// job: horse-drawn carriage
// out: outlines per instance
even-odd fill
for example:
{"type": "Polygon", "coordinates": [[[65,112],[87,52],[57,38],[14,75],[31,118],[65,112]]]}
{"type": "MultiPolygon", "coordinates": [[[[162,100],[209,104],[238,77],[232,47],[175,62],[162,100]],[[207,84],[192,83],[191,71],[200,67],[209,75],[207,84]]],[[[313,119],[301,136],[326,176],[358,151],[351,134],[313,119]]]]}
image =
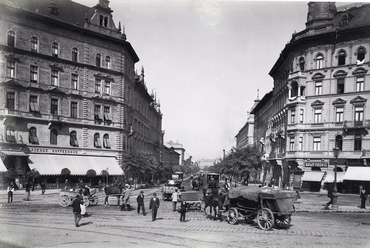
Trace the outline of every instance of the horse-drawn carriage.
{"type": "Polygon", "coordinates": [[[201,201],[199,198],[199,193],[195,191],[187,191],[185,192],[181,192],[181,199],[186,201],[187,205],[187,209],[192,210],[197,210],[201,211],[201,201]]]}
{"type": "Polygon", "coordinates": [[[236,224],[239,217],[244,217],[247,223],[252,224],[255,218],[259,227],[263,230],[270,230],[274,225],[279,228],[288,228],[290,224],[292,208],[296,197],[296,193],[289,191],[284,191],[280,189],[267,187],[255,188],[244,186],[243,187],[233,188],[230,190],[224,204],[227,210],[227,219],[230,224],[236,224]]]}
{"type": "Polygon", "coordinates": [[[87,186],[85,190],[79,189],[72,189],[66,190],[68,189],[62,189],[59,194],[59,204],[63,207],[67,207],[72,204],[73,200],[75,199],[77,194],[81,195],[83,203],[86,207],[90,205],[97,205],[98,203],[98,197],[94,194],[96,194],[96,189],[89,189],[87,186]]]}

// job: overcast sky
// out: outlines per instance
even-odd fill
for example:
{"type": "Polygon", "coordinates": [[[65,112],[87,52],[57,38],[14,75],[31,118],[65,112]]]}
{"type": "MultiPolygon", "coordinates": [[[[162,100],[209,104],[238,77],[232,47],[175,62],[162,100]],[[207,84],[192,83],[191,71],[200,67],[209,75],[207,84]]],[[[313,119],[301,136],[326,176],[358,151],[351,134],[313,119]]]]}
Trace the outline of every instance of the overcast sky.
{"type": "MultiPolygon", "coordinates": [[[[119,20],[124,27],[128,39],[141,60],[135,65],[138,73],[143,65],[145,72],[145,80],[150,94],[153,88],[160,103],[163,117],[164,142],[172,141],[182,143],[186,151],[186,157],[192,156],[195,161],[203,159],[214,159],[222,157],[223,149],[229,150],[235,143],[235,136],[247,121],[247,113],[253,105],[259,88],[259,99],[273,89],[273,80],[268,74],[294,32],[303,30],[307,21],[308,1],[284,2],[280,1],[268,2],[236,1],[172,0],[111,0],[110,5],[117,28],[119,20]]],[[[99,0],[73,0],[90,7],[97,5],[99,0]]]]}

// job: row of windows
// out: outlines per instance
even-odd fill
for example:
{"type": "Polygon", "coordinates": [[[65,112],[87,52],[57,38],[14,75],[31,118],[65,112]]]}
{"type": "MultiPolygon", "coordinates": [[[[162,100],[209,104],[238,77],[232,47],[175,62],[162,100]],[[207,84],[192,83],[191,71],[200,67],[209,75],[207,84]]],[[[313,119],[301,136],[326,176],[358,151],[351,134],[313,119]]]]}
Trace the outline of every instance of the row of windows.
{"type": "MultiPolygon", "coordinates": [[[[51,55],[54,57],[59,57],[60,55],[60,47],[58,43],[57,42],[53,42],[51,46],[51,55]]],[[[32,38],[31,36],[30,50],[34,52],[38,52],[39,48],[39,43],[38,38],[33,36],[32,38]]],[[[13,31],[8,31],[7,38],[7,45],[13,47],[15,47],[15,32],[13,31]]],[[[71,52],[71,60],[74,62],[79,62],[78,59],[78,48],[74,47],[71,52]]],[[[97,53],[96,55],[95,62],[95,66],[99,67],[103,66],[101,54],[97,53]]],[[[111,69],[111,60],[110,56],[106,56],[105,59],[105,66],[107,69],[111,69]]]]}
{"type": "MultiPolygon", "coordinates": [[[[347,58],[347,54],[345,50],[340,50],[338,53],[337,58],[338,67],[339,66],[345,65],[347,63],[346,58],[347,58]]],[[[357,50],[357,55],[355,54],[357,58],[357,64],[361,64],[364,62],[365,58],[366,51],[365,48],[361,47],[357,50]]],[[[321,69],[323,68],[324,56],[322,53],[318,53],[315,58],[314,60],[315,62],[315,68],[317,69],[321,69]]],[[[302,57],[300,57],[298,61],[299,66],[300,70],[304,71],[306,69],[305,66],[305,59],[302,57]]]]}
{"type": "MultiPolygon", "coordinates": [[[[362,139],[361,135],[355,135],[354,140],[354,151],[361,151],[362,149],[362,139]]],[[[313,137],[313,151],[321,151],[321,137],[313,137]]],[[[337,135],[335,140],[335,144],[341,151],[343,147],[343,139],[341,135],[337,135]]],[[[289,149],[290,151],[294,151],[296,150],[295,145],[295,137],[290,137],[289,149]]],[[[299,137],[298,150],[299,151],[303,151],[303,137],[299,137]]]]}
{"type": "MultiPolygon", "coordinates": [[[[94,119],[97,120],[112,121],[111,108],[110,106],[104,106],[96,104],[94,107],[94,119]],[[102,110],[104,111],[103,114],[105,115],[102,115],[102,110]]],[[[39,102],[39,97],[36,95],[29,95],[29,112],[40,113],[39,102]]],[[[59,105],[60,107],[60,100],[57,98],[51,98],[50,103],[50,114],[59,115],[60,110],[59,105]]],[[[17,93],[9,91],[7,94],[6,106],[8,110],[15,110],[15,101],[16,103],[15,94],[17,93]]],[[[78,118],[78,102],[74,101],[71,101],[70,106],[70,117],[74,118],[78,118]]]]}
{"type": "MultiPolygon", "coordinates": [[[[39,140],[37,134],[37,130],[34,126],[29,129],[29,143],[34,144],[39,144],[39,140]]],[[[6,129],[6,141],[11,142],[16,142],[15,134],[15,130],[13,126],[7,126],[6,129]]],[[[50,132],[50,144],[53,145],[57,145],[58,143],[58,131],[55,129],[51,129],[50,132]]],[[[80,146],[79,145],[77,137],[77,133],[76,131],[72,131],[71,133],[70,131],[70,146],[76,147],[80,146]]],[[[103,147],[110,150],[111,146],[108,134],[104,134],[103,137],[103,147]]],[[[98,148],[102,147],[100,139],[100,134],[95,132],[94,137],[94,147],[98,148]]]]}
{"type": "MultiPolygon", "coordinates": [[[[103,80],[99,79],[95,79],[95,93],[102,94],[110,95],[111,93],[111,81],[107,80],[104,80],[104,84],[103,85],[103,80]]],[[[8,59],[7,64],[6,73],[6,77],[11,78],[16,78],[16,62],[8,59]]],[[[54,86],[59,86],[60,84],[60,70],[56,69],[51,69],[51,85],[54,86]]],[[[39,80],[39,67],[34,65],[30,65],[30,81],[32,82],[36,82],[36,84],[39,80]]],[[[78,90],[79,86],[79,75],[77,74],[72,73],[71,76],[71,83],[70,87],[74,90],[78,90]]]]}
{"type": "MultiPolygon", "coordinates": [[[[365,80],[363,76],[359,77],[356,77],[356,92],[361,92],[365,90],[365,80]]],[[[345,92],[345,79],[343,78],[338,78],[337,81],[337,94],[344,94],[345,92]]],[[[319,81],[315,83],[315,95],[322,95],[323,93],[323,85],[322,81],[319,81]]]]}

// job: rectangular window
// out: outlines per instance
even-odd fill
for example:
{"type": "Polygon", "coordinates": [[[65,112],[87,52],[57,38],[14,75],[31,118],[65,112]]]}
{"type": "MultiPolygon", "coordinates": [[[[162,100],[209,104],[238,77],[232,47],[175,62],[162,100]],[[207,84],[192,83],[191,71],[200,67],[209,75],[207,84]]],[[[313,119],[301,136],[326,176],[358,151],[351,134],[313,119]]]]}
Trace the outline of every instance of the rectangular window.
{"type": "Polygon", "coordinates": [[[356,80],[356,91],[359,92],[364,91],[364,77],[357,77],[356,80]]]}
{"type": "Polygon", "coordinates": [[[58,51],[59,47],[58,49],[58,43],[54,42],[52,45],[52,56],[57,57],[58,57],[58,51]]]}
{"type": "Polygon", "coordinates": [[[51,99],[51,114],[56,115],[58,115],[58,99],[51,99]]]}
{"type": "Polygon", "coordinates": [[[341,79],[337,79],[337,94],[343,94],[344,92],[344,78],[339,78],[341,79]]]}
{"type": "Polygon", "coordinates": [[[303,149],[303,137],[299,137],[299,151],[302,151],[303,149]]]}
{"type": "Polygon", "coordinates": [[[95,93],[100,94],[101,94],[101,80],[100,79],[96,79],[95,82],[95,93]]]}
{"type": "Polygon", "coordinates": [[[52,70],[51,73],[51,85],[56,86],[60,85],[59,84],[58,77],[59,79],[59,71],[57,70],[52,70]]]}
{"type": "Polygon", "coordinates": [[[30,68],[30,81],[33,82],[37,82],[38,80],[38,66],[35,66],[31,65],[30,68]]]}
{"type": "Polygon", "coordinates": [[[354,115],[355,122],[355,126],[362,126],[363,122],[364,114],[364,108],[362,107],[355,107],[355,117],[354,115]]]}
{"type": "Polygon", "coordinates": [[[32,37],[31,40],[31,51],[36,52],[37,52],[38,48],[38,39],[36,37],[32,37]]]}
{"type": "Polygon", "coordinates": [[[38,97],[36,96],[31,95],[29,98],[29,102],[30,112],[39,112],[39,110],[38,97]]]}
{"type": "Polygon", "coordinates": [[[37,135],[37,131],[36,128],[31,128],[29,131],[29,142],[33,144],[37,144],[39,143],[37,135]]]}
{"type": "Polygon", "coordinates": [[[110,82],[109,81],[105,81],[104,89],[104,93],[108,95],[110,95],[110,82]]]}
{"type": "Polygon", "coordinates": [[[71,88],[75,90],[79,89],[78,88],[78,75],[76,74],[72,74],[71,77],[71,88]]]}
{"type": "Polygon", "coordinates": [[[104,120],[107,121],[111,121],[112,119],[110,112],[110,107],[105,106],[104,109],[104,120]]]}
{"type": "Polygon", "coordinates": [[[321,151],[321,137],[314,137],[313,140],[313,150],[316,151],[321,151]]]}
{"type": "Polygon", "coordinates": [[[101,106],[99,105],[95,105],[94,114],[94,118],[95,120],[99,120],[99,121],[103,120],[101,112],[101,106]]]}
{"type": "Polygon", "coordinates": [[[322,82],[316,82],[315,85],[315,95],[322,95],[322,82]]]}
{"type": "Polygon", "coordinates": [[[321,119],[322,109],[315,109],[314,112],[314,122],[316,123],[320,123],[321,121],[321,119]]]}
{"type": "Polygon", "coordinates": [[[9,78],[15,78],[15,62],[13,61],[7,61],[7,67],[6,76],[9,78]]]}
{"type": "Polygon", "coordinates": [[[296,138],[292,137],[290,139],[290,148],[289,146],[290,151],[294,151],[295,150],[294,147],[294,139],[296,138]]]}
{"type": "Polygon", "coordinates": [[[73,118],[77,118],[78,116],[77,117],[78,110],[77,112],[78,108],[78,103],[76,102],[71,102],[71,117],[73,118]]]}
{"type": "Polygon", "coordinates": [[[7,92],[7,99],[6,106],[8,110],[15,110],[15,92],[7,92]]]}
{"type": "Polygon", "coordinates": [[[337,107],[336,110],[336,122],[343,122],[343,111],[344,111],[343,107],[337,107]]]}
{"type": "Polygon", "coordinates": [[[73,48],[72,51],[72,60],[73,62],[77,62],[78,58],[78,52],[77,48],[73,48]]]}
{"type": "Polygon", "coordinates": [[[299,119],[300,123],[303,123],[304,111],[303,109],[300,109],[300,118],[299,116],[300,120],[299,119]]]}
{"type": "Polygon", "coordinates": [[[295,110],[291,110],[291,122],[292,124],[295,123],[295,110]]]}
{"type": "Polygon", "coordinates": [[[8,126],[6,129],[6,141],[11,142],[16,142],[15,133],[13,126],[8,126]]]}

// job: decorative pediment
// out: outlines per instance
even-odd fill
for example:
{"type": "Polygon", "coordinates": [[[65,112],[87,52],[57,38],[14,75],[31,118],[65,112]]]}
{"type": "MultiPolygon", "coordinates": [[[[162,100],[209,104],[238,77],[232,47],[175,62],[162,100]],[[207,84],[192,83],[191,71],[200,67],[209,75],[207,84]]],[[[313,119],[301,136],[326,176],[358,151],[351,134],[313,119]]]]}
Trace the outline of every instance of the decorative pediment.
{"type": "Polygon", "coordinates": [[[12,61],[19,63],[22,63],[20,59],[11,52],[11,53],[8,54],[4,56],[7,60],[12,61]]]}
{"type": "Polygon", "coordinates": [[[341,98],[337,98],[339,99],[334,100],[332,104],[336,107],[344,107],[347,101],[346,101],[341,98]]]}
{"type": "Polygon", "coordinates": [[[49,65],[51,69],[57,70],[63,72],[64,72],[63,68],[58,64],[57,63],[53,63],[49,65]]]}
{"type": "Polygon", "coordinates": [[[355,69],[352,74],[356,76],[357,77],[365,76],[365,74],[369,71],[363,68],[364,67],[360,67],[356,69],[355,69]]]}
{"type": "Polygon", "coordinates": [[[322,81],[324,78],[326,76],[321,73],[316,73],[312,76],[312,80],[315,81],[322,81]]]}
{"type": "Polygon", "coordinates": [[[355,106],[362,106],[366,104],[367,101],[368,100],[360,96],[356,96],[355,98],[350,101],[350,103],[354,105],[355,106]]]}
{"type": "Polygon", "coordinates": [[[311,107],[316,108],[322,108],[322,107],[324,104],[325,103],[319,100],[315,100],[312,104],[311,102],[311,107]]]}
{"type": "Polygon", "coordinates": [[[48,91],[50,91],[52,93],[65,94],[65,92],[58,87],[54,86],[49,86],[48,91]]]}
{"type": "Polygon", "coordinates": [[[16,79],[12,78],[13,79],[8,79],[4,80],[3,84],[10,86],[22,86],[22,87],[24,86],[20,84],[16,79]]]}
{"type": "Polygon", "coordinates": [[[109,75],[103,75],[102,73],[98,72],[99,73],[95,73],[94,76],[94,77],[99,79],[106,80],[113,82],[114,82],[114,78],[109,75]]]}
{"type": "Polygon", "coordinates": [[[339,70],[335,72],[333,76],[337,79],[341,79],[346,77],[348,73],[343,70],[339,70]]]}

